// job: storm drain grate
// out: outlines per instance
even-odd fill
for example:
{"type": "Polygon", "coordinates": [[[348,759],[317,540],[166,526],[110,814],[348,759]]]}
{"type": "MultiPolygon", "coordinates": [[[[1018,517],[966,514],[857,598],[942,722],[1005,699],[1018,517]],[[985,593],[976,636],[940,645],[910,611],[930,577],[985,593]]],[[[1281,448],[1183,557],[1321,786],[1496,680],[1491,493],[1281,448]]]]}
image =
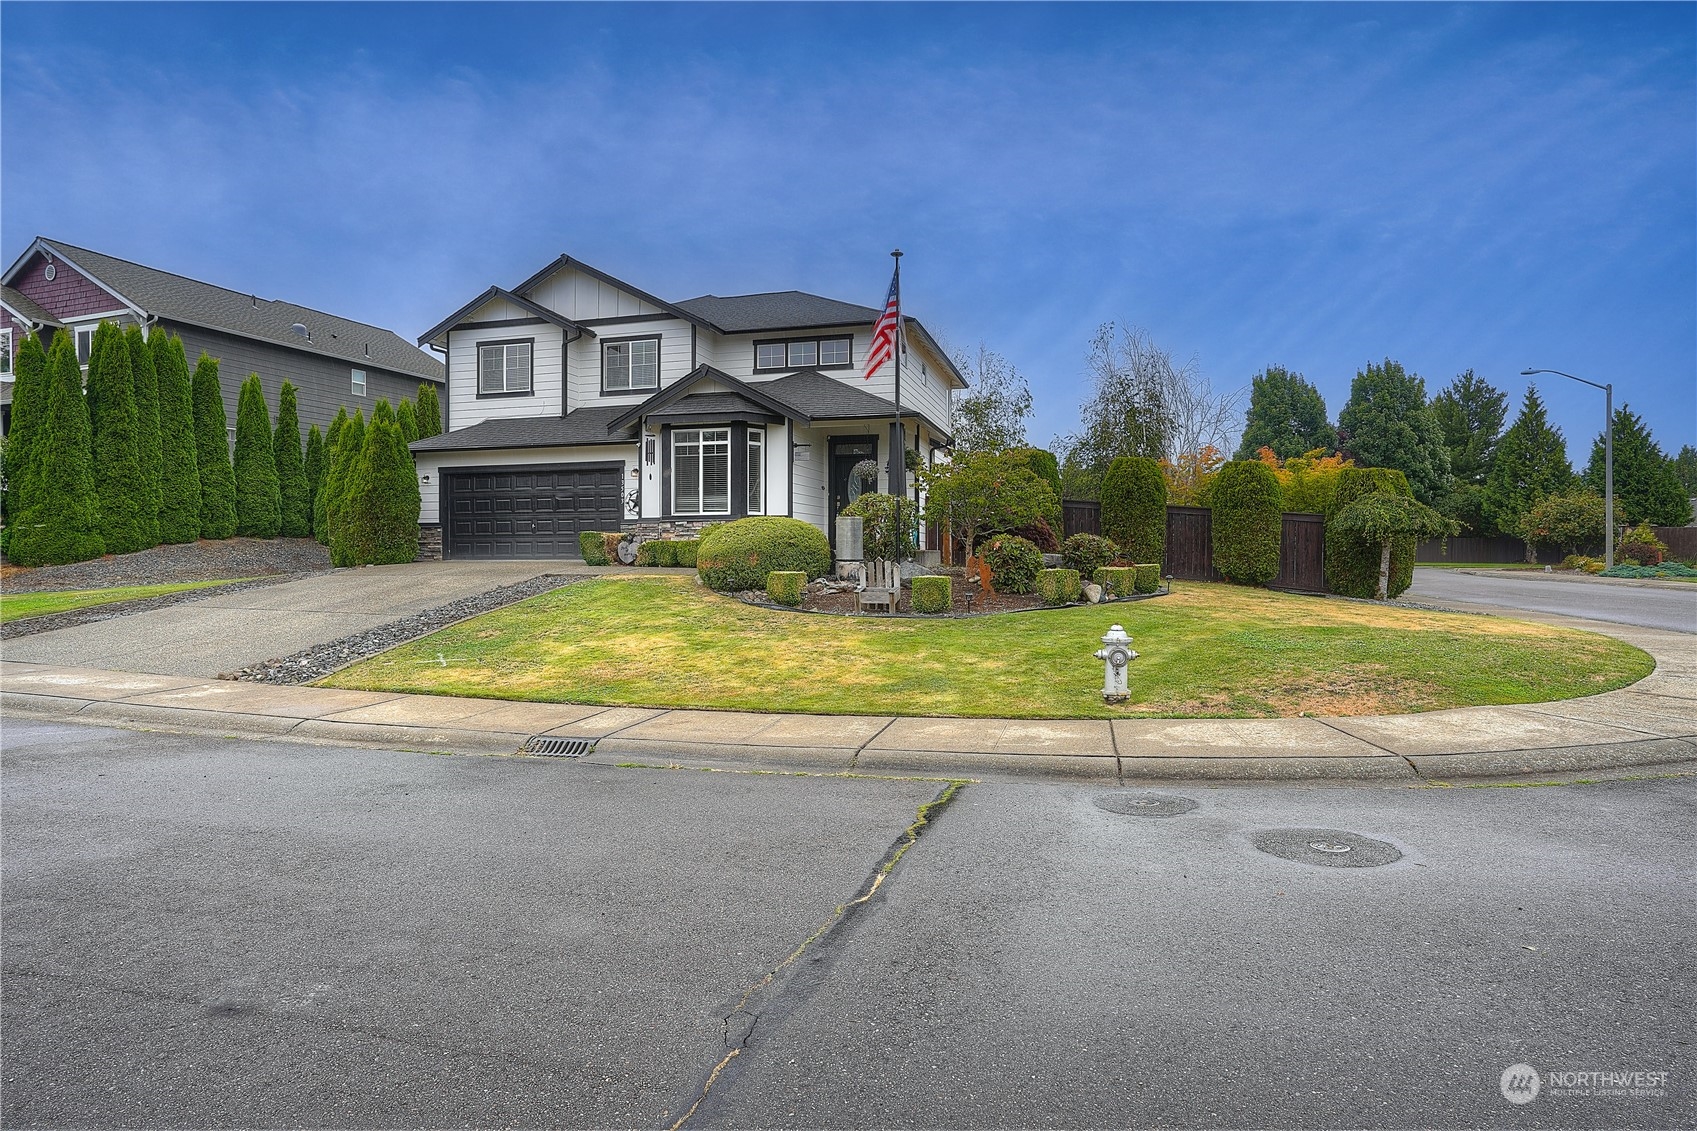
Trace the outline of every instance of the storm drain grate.
{"type": "Polygon", "coordinates": [[[536,735],[528,738],[521,749],[523,753],[549,757],[581,758],[593,752],[596,743],[592,740],[577,738],[565,738],[536,735]]]}
{"type": "Polygon", "coordinates": [[[1402,859],[1402,852],[1396,847],[1386,842],[1351,832],[1333,829],[1297,828],[1260,830],[1252,836],[1252,844],[1261,851],[1290,861],[1336,868],[1368,868],[1388,865],[1402,859]]]}
{"type": "Polygon", "coordinates": [[[1149,817],[1173,817],[1192,811],[1198,807],[1198,802],[1182,796],[1156,793],[1116,792],[1099,795],[1094,800],[1094,804],[1102,810],[1119,815],[1149,817]]]}

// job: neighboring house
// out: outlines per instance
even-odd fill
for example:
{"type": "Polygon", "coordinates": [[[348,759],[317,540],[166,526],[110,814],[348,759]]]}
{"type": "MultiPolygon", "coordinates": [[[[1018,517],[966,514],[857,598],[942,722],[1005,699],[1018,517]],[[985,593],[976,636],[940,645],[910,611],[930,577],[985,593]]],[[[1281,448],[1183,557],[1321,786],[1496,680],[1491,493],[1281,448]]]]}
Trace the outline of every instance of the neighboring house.
{"type": "Polygon", "coordinates": [[[16,351],[25,336],[31,332],[42,331],[46,336],[64,327],[51,313],[24,294],[9,286],[0,286],[0,435],[9,434],[14,375],[13,364],[16,351]]]}
{"type": "Polygon", "coordinates": [[[102,320],[162,329],[181,336],[191,370],[203,351],[220,360],[220,378],[230,433],[233,440],[238,389],[250,373],[258,373],[273,419],[285,378],[297,386],[300,424],[327,426],[341,407],[370,411],[378,398],[416,398],[421,382],[443,383],[442,363],[390,331],[289,303],[233,291],[57,241],[37,238],[0,278],[1,344],[5,346],[7,380],[13,351],[25,332],[74,333],[79,359],[85,366],[94,329],[102,320]]]}
{"type": "Polygon", "coordinates": [[[756,514],[796,516],[834,536],[833,518],[851,498],[851,470],[868,459],[879,468],[876,484],[862,479],[865,490],[904,486],[906,449],[928,466],[950,441],[952,393],[967,383],[922,325],[905,318],[906,353],[899,358],[901,429],[897,431],[897,362],[886,363],[870,380],[862,379],[876,309],[795,291],[668,302],[563,255],[511,290],[492,286],[419,339],[447,356],[447,432],[412,444],[420,480],[426,552],[440,531],[441,553],[450,558],[578,557],[582,530],[689,535],[707,523],[756,514]]]}

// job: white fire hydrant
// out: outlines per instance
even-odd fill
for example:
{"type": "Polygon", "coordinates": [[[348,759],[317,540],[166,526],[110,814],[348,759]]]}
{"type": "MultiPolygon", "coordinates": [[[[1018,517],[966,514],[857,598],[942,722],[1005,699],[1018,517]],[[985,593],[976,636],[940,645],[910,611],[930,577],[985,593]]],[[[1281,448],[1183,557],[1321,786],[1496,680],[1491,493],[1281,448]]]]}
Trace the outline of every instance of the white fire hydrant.
{"type": "Polygon", "coordinates": [[[1113,624],[1102,640],[1103,647],[1094,653],[1094,657],[1104,661],[1105,667],[1103,698],[1106,703],[1123,703],[1129,698],[1128,669],[1130,661],[1136,659],[1138,655],[1131,647],[1132,638],[1126,633],[1121,625],[1113,624]]]}

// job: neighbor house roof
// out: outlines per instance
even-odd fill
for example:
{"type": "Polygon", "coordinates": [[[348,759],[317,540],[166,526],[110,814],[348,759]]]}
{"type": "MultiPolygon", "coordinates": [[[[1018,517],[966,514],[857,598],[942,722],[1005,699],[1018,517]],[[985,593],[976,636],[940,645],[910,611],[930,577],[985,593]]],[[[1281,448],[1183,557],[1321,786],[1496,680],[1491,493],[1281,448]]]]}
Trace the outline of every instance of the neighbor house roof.
{"type": "Polygon", "coordinates": [[[445,379],[444,365],[388,330],[280,300],[263,299],[61,242],[39,238],[5,274],[9,281],[33,252],[45,248],[125,302],[152,316],[269,342],[291,348],[440,382],[445,379]],[[309,337],[303,337],[291,328],[297,324],[306,327],[309,337]]]}
{"type": "Polygon", "coordinates": [[[415,452],[449,451],[568,446],[634,442],[632,437],[611,434],[610,425],[626,410],[617,406],[583,407],[563,417],[495,418],[464,428],[415,441],[408,447],[415,452]]]}
{"type": "Polygon", "coordinates": [[[0,304],[10,311],[22,321],[34,324],[59,327],[63,325],[55,316],[26,295],[10,286],[0,286],[0,304]]]}

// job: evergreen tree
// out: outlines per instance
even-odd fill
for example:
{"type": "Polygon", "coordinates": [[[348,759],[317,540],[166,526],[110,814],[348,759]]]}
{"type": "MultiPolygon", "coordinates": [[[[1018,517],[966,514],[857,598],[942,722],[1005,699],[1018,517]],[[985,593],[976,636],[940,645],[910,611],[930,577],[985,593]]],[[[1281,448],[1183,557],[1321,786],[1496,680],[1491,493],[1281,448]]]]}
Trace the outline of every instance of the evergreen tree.
{"type": "Polygon", "coordinates": [[[1484,509],[1486,518],[1498,530],[1511,530],[1536,501],[1546,495],[1566,489],[1573,477],[1566,453],[1566,443],[1560,429],[1549,424],[1544,407],[1535,387],[1529,385],[1518,418],[1498,442],[1485,486],[1484,509]]]}
{"type": "Polygon", "coordinates": [[[395,564],[413,561],[417,555],[419,504],[418,482],[398,423],[375,412],[372,425],[365,431],[362,449],[352,467],[349,490],[342,511],[346,528],[347,564],[395,564]]]}
{"type": "Polygon", "coordinates": [[[40,453],[45,450],[46,419],[50,400],[51,380],[47,355],[38,336],[32,334],[25,337],[16,350],[13,363],[14,376],[12,410],[4,451],[5,482],[4,514],[8,533],[38,500],[37,479],[40,469],[40,453]]]}
{"type": "Polygon", "coordinates": [[[1687,444],[1682,446],[1674,461],[1675,470],[1688,496],[1697,496],[1697,448],[1687,444]]]}
{"type": "Polygon", "coordinates": [[[37,448],[35,475],[30,489],[33,499],[26,513],[20,514],[9,547],[9,556],[14,563],[27,566],[61,564],[92,559],[106,552],[99,533],[98,507],[92,463],[90,420],[72,334],[63,332],[56,335],[46,366],[46,410],[34,443],[37,448]]]}
{"type": "Polygon", "coordinates": [[[1371,364],[1356,374],[1350,397],[1338,419],[1341,449],[1361,466],[1400,469],[1408,480],[1417,500],[1430,505],[1448,492],[1451,482],[1448,452],[1435,415],[1427,403],[1424,382],[1419,376],[1407,373],[1400,364],[1387,358],[1382,366],[1371,364]]]}
{"type": "Polygon", "coordinates": [[[273,446],[274,437],[258,374],[254,373],[243,383],[238,396],[236,444],[234,462],[236,496],[237,534],[250,537],[275,538],[281,528],[281,503],[278,475],[273,446]]]}
{"type": "Polygon", "coordinates": [[[324,441],[319,426],[315,423],[309,427],[304,456],[304,473],[307,489],[307,510],[309,522],[308,536],[316,536],[318,519],[317,500],[322,487],[326,469],[324,441]]]}
{"type": "Polygon", "coordinates": [[[329,545],[328,501],[331,495],[331,473],[335,463],[340,434],[349,419],[344,405],[338,411],[329,428],[324,441],[322,460],[322,470],[314,489],[313,512],[313,534],[316,540],[325,546],[329,545]]]}
{"type": "Polygon", "coordinates": [[[343,566],[355,564],[348,538],[348,526],[344,512],[352,489],[351,485],[363,448],[366,429],[362,411],[357,410],[340,431],[327,485],[327,526],[332,565],[343,566]]]}
{"type": "Polygon", "coordinates": [[[417,406],[417,418],[419,437],[421,439],[440,434],[442,430],[439,402],[436,389],[433,384],[426,383],[420,385],[417,406]]]}
{"type": "Polygon", "coordinates": [[[396,419],[394,408],[386,397],[379,397],[376,402],[370,423],[394,423],[396,419]]]}
{"type": "Polygon", "coordinates": [[[140,519],[145,526],[149,546],[160,543],[159,514],[162,501],[162,443],[158,380],[152,352],[148,347],[147,338],[139,325],[131,324],[124,329],[124,336],[131,362],[137,418],[136,431],[138,456],[143,479],[144,499],[140,519]]]}
{"type": "Polygon", "coordinates": [[[226,539],[235,535],[237,524],[234,475],[230,459],[227,420],[221,392],[218,361],[203,352],[198,360],[192,379],[193,410],[197,467],[201,491],[200,536],[209,539],[226,539]]]}
{"type": "Polygon", "coordinates": [[[93,445],[92,450],[101,539],[107,553],[123,554],[144,549],[156,543],[151,541],[151,524],[147,519],[150,494],[142,471],[132,365],[124,332],[113,323],[102,323],[95,332],[90,355],[88,382],[93,445]]]}
{"type": "MultiPolygon", "coordinates": [[[[1674,464],[1662,451],[1642,419],[1624,404],[1615,413],[1613,454],[1616,521],[1633,525],[1641,523],[1657,526],[1685,526],[1692,518],[1691,504],[1674,464]]],[[[1605,488],[1605,437],[1600,432],[1594,442],[1590,460],[1584,478],[1587,485],[1600,494],[1605,488]]]]}
{"type": "Polygon", "coordinates": [[[416,411],[412,402],[403,398],[396,411],[397,422],[400,426],[403,440],[409,445],[420,438],[418,434],[416,411]]]}
{"type": "Polygon", "coordinates": [[[1292,373],[1274,364],[1253,378],[1245,428],[1235,459],[1239,461],[1254,460],[1260,447],[1268,447],[1282,460],[1299,457],[1317,449],[1334,450],[1337,444],[1337,432],[1328,421],[1325,404],[1318,390],[1299,373],[1292,373]]]}
{"type": "Polygon", "coordinates": [[[1469,368],[1433,399],[1432,406],[1450,456],[1450,467],[1458,485],[1483,485],[1487,477],[1506,415],[1506,394],[1477,376],[1469,368]]]}
{"type": "Polygon", "coordinates": [[[278,419],[273,439],[273,454],[279,490],[281,520],[280,536],[294,538],[309,537],[311,533],[311,516],[308,481],[298,423],[296,387],[285,379],[280,394],[278,419]]]}
{"type": "Polygon", "coordinates": [[[200,534],[201,491],[195,440],[192,382],[181,338],[157,330],[147,338],[158,382],[161,455],[159,533],[161,543],[177,544],[197,541],[200,534]]]}

